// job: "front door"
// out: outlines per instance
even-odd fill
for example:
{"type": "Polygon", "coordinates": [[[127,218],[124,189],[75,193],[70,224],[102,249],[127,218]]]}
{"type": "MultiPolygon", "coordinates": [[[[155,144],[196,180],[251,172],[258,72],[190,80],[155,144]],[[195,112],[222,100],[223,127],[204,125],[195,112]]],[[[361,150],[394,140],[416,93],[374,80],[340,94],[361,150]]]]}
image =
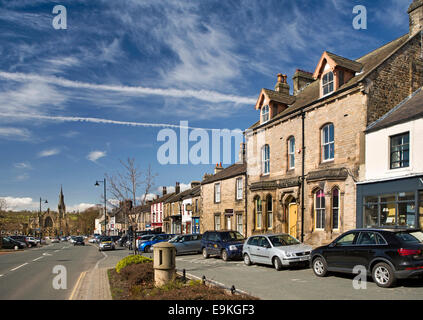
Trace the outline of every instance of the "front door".
{"type": "Polygon", "coordinates": [[[297,214],[298,208],[297,204],[293,203],[291,203],[290,205],[289,203],[289,207],[288,214],[289,212],[288,223],[288,232],[292,237],[297,238],[297,219],[298,215],[297,214]]]}
{"type": "Polygon", "coordinates": [[[231,223],[231,216],[227,215],[226,218],[226,230],[232,230],[231,223]]]}

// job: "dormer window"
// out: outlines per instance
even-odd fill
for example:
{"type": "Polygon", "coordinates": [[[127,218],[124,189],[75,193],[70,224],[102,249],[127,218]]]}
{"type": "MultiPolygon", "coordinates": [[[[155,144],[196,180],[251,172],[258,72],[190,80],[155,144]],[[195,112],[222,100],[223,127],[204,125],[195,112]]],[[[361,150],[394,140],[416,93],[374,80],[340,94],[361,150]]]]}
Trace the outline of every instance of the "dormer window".
{"type": "Polygon", "coordinates": [[[269,111],[269,107],[270,106],[266,105],[262,107],[262,113],[261,111],[262,117],[262,123],[264,123],[268,121],[269,121],[269,117],[270,115],[269,111]]]}
{"type": "Polygon", "coordinates": [[[334,76],[333,72],[329,72],[325,74],[324,74],[322,78],[322,82],[323,96],[325,96],[333,92],[334,90],[334,76]]]}

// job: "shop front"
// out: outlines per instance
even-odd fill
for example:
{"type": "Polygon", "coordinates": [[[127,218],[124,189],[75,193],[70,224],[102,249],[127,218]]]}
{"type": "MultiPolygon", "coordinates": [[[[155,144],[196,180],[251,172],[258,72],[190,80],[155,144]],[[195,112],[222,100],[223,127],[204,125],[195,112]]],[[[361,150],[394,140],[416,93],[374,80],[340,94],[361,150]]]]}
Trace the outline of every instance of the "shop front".
{"type": "Polygon", "coordinates": [[[181,234],[182,232],[181,227],[182,229],[182,215],[175,215],[170,217],[171,219],[171,234],[181,234]]]}
{"type": "Polygon", "coordinates": [[[357,184],[357,228],[369,228],[373,227],[386,228],[404,228],[423,229],[423,176],[416,176],[414,177],[375,182],[361,183],[357,184]]]}

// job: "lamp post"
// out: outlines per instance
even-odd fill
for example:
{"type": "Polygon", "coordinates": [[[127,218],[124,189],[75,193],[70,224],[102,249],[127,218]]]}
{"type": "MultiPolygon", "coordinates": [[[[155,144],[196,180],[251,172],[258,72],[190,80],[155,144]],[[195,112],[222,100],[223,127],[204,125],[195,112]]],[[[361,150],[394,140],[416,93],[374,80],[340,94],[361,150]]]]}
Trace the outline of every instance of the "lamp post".
{"type": "Polygon", "coordinates": [[[40,243],[41,245],[42,229],[41,222],[42,206],[42,204],[43,200],[46,205],[49,202],[45,199],[42,199],[40,196],[40,202],[39,219],[39,225],[40,229],[39,233],[40,239],[40,243]]]}
{"type": "Polygon", "coordinates": [[[106,235],[106,215],[107,211],[106,202],[106,179],[105,177],[103,181],[96,181],[95,186],[99,186],[101,182],[104,186],[104,226],[105,228],[104,235],[106,235]]]}

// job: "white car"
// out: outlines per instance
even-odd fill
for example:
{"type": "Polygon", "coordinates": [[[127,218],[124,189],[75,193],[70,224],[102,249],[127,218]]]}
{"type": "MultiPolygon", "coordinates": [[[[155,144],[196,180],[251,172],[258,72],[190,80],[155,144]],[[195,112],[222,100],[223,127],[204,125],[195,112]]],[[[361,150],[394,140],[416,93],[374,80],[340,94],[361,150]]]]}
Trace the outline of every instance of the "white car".
{"type": "Polygon", "coordinates": [[[96,238],[92,238],[87,241],[90,243],[97,243],[97,239],[96,238]]]}

